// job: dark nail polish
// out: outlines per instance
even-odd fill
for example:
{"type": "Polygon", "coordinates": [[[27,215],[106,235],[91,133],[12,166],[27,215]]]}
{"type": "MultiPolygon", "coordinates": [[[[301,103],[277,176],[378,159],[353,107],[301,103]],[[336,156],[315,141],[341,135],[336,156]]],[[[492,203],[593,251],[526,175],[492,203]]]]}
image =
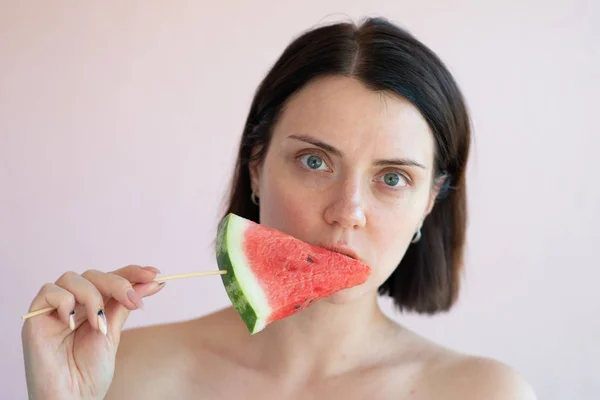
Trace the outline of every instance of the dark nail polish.
{"type": "Polygon", "coordinates": [[[75,325],[74,316],[75,312],[74,310],[70,312],[69,317],[69,328],[73,331],[75,329],[75,325]]]}
{"type": "Polygon", "coordinates": [[[103,309],[98,310],[98,327],[101,332],[106,336],[107,334],[107,322],[105,314],[103,309]]]}

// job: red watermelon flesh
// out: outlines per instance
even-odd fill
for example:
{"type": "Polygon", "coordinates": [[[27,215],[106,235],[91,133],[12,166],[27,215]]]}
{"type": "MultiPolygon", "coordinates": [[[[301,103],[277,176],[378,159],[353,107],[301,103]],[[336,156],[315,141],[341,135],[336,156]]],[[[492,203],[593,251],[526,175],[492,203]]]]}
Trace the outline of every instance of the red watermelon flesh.
{"type": "Polygon", "coordinates": [[[366,281],[371,271],[369,267],[360,261],[339,253],[307,243],[287,234],[232,214],[228,214],[220,223],[217,244],[217,260],[219,268],[228,272],[221,276],[227,293],[234,307],[241,317],[252,334],[259,332],[268,324],[294,314],[307,307],[315,301],[329,296],[340,290],[360,285],[366,281]]]}

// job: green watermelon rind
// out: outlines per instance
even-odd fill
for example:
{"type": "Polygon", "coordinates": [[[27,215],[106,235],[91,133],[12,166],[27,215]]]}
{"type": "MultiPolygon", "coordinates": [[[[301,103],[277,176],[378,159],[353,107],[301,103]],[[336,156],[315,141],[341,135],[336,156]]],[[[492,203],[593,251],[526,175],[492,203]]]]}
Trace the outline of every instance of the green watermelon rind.
{"type": "Polygon", "coordinates": [[[219,222],[216,246],[217,263],[220,270],[227,270],[226,274],[221,275],[226,292],[233,306],[244,322],[251,334],[261,331],[266,325],[266,321],[271,312],[267,298],[252,272],[243,249],[243,236],[250,222],[233,214],[229,214],[219,222]]]}

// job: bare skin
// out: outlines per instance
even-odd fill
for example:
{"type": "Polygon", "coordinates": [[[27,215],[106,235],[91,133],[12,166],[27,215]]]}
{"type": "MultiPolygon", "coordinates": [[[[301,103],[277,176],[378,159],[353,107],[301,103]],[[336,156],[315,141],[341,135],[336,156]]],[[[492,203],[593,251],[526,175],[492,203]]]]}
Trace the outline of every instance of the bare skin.
{"type": "MultiPolygon", "coordinates": [[[[535,399],[532,390],[521,377],[508,367],[492,360],[466,356],[441,347],[389,321],[383,329],[382,337],[364,342],[364,347],[351,349],[347,353],[340,347],[333,347],[330,352],[322,357],[298,357],[288,360],[277,352],[283,349],[258,335],[250,337],[233,309],[226,309],[200,319],[179,324],[145,328],[125,332],[122,344],[129,349],[119,353],[116,376],[107,399],[128,398],[160,399],[172,396],[179,399],[209,398],[216,399],[251,398],[278,399],[330,399],[334,398],[355,399],[375,398],[382,399],[535,399]],[[335,354],[338,360],[335,370],[324,370],[323,361],[335,354]],[[139,380],[156,384],[131,385],[139,380]]],[[[310,345],[297,345],[299,353],[310,351],[310,345]]],[[[274,329],[275,325],[264,330],[274,329]]]]}
{"type": "Polygon", "coordinates": [[[59,307],[59,319],[51,315],[26,323],[23,332],[28,387],[33,398],[102,398],[185,399],[200,398],[223,399],[255,398],[268,399],[462,399],[536,399],[529,385],[512,369],[495,361],[456,353],[415,334],[387,318],[377,306],[377,289],[397,266],[414,235],[435,204],[436,188],[433,176],[434,145],[431,132],[419,112],[408,101],[386,94],[374,93],[353,79],[337,77],[315,80],[290,101],[274,132],[265,160],[251,166],[252,189],[260,199],[260,222],[315,244],[341,247],[373,268],[371,275],[365,284],[339,292],[286,319],[271,324],[256,335],[250,335],[238,315],[230,308],[191,321],[120,332],[126,317],[136,306],[124,295],[128,281],[141,282],[134,287],[140,298],[157,292],[153,274],[133,266],[125,278],[123,272],[84,274],[45,287],[31,305],[34,310],[49,304],[59,307]],[[104,301],[108,325],[107,337],[99,332],[95,316],[104,301]],[[68,329],[68,314],[74,302],[81,303],[76,314],[82,316],[74,333],[68,329]],[[47,385],[42,376],[57,375],[59,384],[47,385]]]}

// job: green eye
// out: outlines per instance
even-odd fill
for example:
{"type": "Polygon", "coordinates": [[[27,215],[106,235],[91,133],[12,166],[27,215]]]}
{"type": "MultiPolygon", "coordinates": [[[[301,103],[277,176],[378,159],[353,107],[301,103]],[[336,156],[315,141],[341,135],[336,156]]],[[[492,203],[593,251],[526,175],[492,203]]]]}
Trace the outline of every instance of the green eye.
{"type": "Polygon", "coordinates": [[[310,156],[307,160],[308,166],[313,169],[318,169],[323,163],[323,162],[319,157],[315,156],[310,156]]]}
{"type": "Polygon", "coordinates": [[[407,183],[405,178],[400,174],[396,173],[386,173],[383,177],[383,182],[387,185],[391,187],[407,186],[406,185],[407,183]]]}
{"type": "Polygon", "coordinates": [[[387,185],[392,186],[396,186],[398,183],[400,179],[398,175],[396,174],[390,173],[388,173],[384,175],[384,181],[387,185]]]}
{"type": "Polygon", "coordinates": [[[325,166],[323,159],[315,155],[308,155],[304,157],[302,157],[302,159],[303,163],[309,168],[315,170],[321,169],[321,168],[325,166]]]}

